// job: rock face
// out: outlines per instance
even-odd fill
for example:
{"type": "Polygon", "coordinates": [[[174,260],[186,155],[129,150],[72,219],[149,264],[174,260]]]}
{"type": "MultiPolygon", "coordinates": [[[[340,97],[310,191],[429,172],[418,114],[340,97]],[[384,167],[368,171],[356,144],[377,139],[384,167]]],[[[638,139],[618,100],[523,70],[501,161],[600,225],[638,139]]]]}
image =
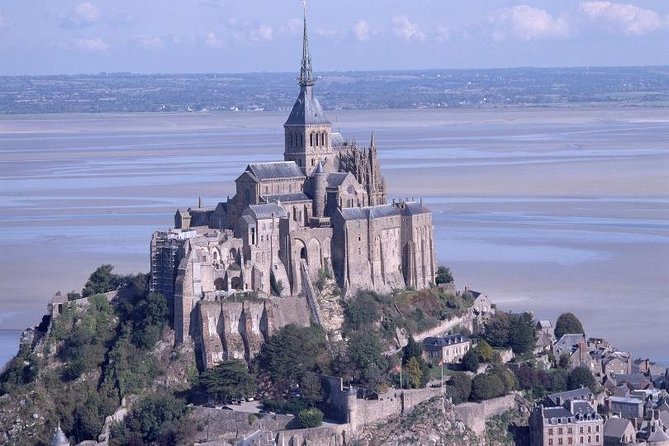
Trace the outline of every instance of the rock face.
{"type": "Polygon", "coordinates": [[[308,326],[310,322],[310,312],[305,297],[286,297],[282,298],[250,298],[237,300],[231,299],[216,301],[198,301],[192,320],[193,335],[197,350],[198,358],[204,368],[209,368],[225,360],[235,359],[248,360],[252,358],[259,352],[263,342],[276,330],[288,324],[308,326]]]}
{"type": "Polygon", "coordinates": [[[480,432],[474,432],[465,421],[461,421],[459,407],[448,404],[443,409],[441,398],[435,398],[418,405],[408,415],[391,417],[381,423],[365,427],[359,432],[357,445],[366,446],[379,446],[383,445],[398,446],[402,445],[451,446],[504,446],[516,444],[526,444],[521,441],[517,443],[516,433],[518,429],[518,425],[527,422],[527,414],[522,415],[514,408],[509,411],[494,414],[491,418],[482,417],[480,421],[484,427],[480,432]]]}

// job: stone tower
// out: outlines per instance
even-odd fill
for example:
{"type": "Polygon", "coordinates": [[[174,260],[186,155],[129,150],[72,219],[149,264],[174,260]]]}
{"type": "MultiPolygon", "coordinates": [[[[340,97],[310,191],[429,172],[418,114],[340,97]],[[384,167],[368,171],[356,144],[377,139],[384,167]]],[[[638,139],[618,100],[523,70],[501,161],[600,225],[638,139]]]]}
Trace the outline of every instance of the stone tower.
{"type": "Polygon", "coordinates": [[[300,93],[284,126],[285,142],[284,160],[296,162],[306,175],[311,175],[320,161],[327,173],[335,170],[335,159],[331,144],[331,123],[325,116],[321,106],[313,91],[315,81],[313,74],[309,46],[307,29],[306,10],[305,5],[304,21],[303,50],[300,75],[299,79],[300,93]]]}

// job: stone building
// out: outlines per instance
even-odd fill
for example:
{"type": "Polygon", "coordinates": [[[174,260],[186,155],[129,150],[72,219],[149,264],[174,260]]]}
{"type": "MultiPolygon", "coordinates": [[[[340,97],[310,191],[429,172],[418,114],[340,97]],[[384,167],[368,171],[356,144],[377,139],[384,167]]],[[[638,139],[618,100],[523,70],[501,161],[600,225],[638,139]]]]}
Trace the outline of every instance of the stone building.
{"type": "Polygon", "coordinates": [[[548,407],[540,405],[535,408],[530,417],[530,446],[582,445],[587,446],[603,446],[604,437],[603,432],[603,419],[592,406],[589,402],[580,400],[569,400],[560,406],[548,407]]]}
{"type": "MultiPolygon", "coordinates": [[[[368,147],[362,147],[334,132],[314,91],[316,81],[313,75],[305,15],[302,59],[299,81],[300,92],[284,125],[284,152],[282,161],[249,164],[235,181],[236,194],[210,209],[198,208],[176,211],[174,230],[156,232],[151,243],[151,290],[163,293],[173,304],[177,343],[191,336],[191,326],[203,326],[197,307],[202,301],[216,302],[243,293],[263,298],[301,295],[322,275],[333,277],[345,296],[362,288],[383,292],[409,287],[420,289],[430,286],[434,281],[436,270],[432,215],[422,202],[405,200],[388,202],[386,181],[382,175],[374,133],[368,147]]],[[[238,323],[219,317],[222,325],[238,323]]],[[[211,332],[223,332],[224,328],[209,327],[211,332]]],[[[223,345],[223,359],[230,356],[223,345]]]]}
{"type": "Polygon", "coordinates": [[[460,334],[456,334],[442,337],[429,337],[423,340],[423,345],[424,355],[428,361],[434,364],[448,364],[460,361],[463,357],[471,348],[471,341],[467,336],[460,334]]]}

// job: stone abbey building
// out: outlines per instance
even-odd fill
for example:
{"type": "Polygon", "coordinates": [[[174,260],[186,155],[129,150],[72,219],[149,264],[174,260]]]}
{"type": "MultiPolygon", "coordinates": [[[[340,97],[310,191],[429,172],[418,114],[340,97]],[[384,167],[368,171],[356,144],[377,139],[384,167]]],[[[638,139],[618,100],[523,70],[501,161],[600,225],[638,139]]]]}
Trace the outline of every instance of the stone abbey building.
{"type": "MultiPolygon", "coordinates": [[[[436,268],[431,212],[419,201],[388,201],[386,184],[382,174],[374,134],[368,147],[360,147],[333,131],[314,92],[314,84],[305,19],[299,95],[284,126],[285,135],[283,161],[249,164],[236,180],[236,195],[212,209],[199,208],[176,212],[174,230],[155,232],[151,244],[152,290],[163,293],[173,302],[178,343],[193,334],[190,324],[205,325],[201,309],[198,321],[193,319],[197,307],[208,302],[222,302],[239,293],[253,294],[277,302],[272,296],[288,297],[314,293],[312,284],[322,275],[334,278],[345,294],[364,288],[384,292],[407,287],[422,289],[434,282],[436,268]]],[[[272,316],[263,305],[256,313],[243,305],[238,314],[217,316],[210,324],[211,331],[221,332],[221,320],[237,317],[261,338],[267,334],[272,316]]],[[[245,338],[245,356],[252,355],[254,350],[245,338]]],[[[233,356],[224,344],[222,357],[233,356]]]]}

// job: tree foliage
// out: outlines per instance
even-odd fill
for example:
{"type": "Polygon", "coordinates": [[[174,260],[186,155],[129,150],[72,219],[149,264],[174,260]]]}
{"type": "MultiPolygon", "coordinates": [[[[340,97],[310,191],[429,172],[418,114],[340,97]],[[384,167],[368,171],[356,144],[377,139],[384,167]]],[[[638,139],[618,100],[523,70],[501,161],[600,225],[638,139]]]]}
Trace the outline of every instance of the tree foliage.
{"type": "Polygon", "coordinates": [[[475,352],[478,356],[480,362],[484,362],[489,363],[494,361],[499,358],[497,354],[494,350],[485,340],[480,340],[474,349],[475,352]]]}
{"type": "Polygon", "coordinates": [[[260,368],[268,373],[276,389],[280,392],[287,391],[292,384],[299,383],[306,372],[327,373],[329,369],[329,359],[327,355],[327,347],[324,332],[318,327],[301,327],[291,324],[283,327],[269,338],[263,345],[257,360],[260,368]]]}
{"type": "Polygon", "coordinates": [[[226,404],[235,399],[243,399],[249,396],[254,396],[256,389],[256,384],[255,377],[248,370],[245,362],[238,360],[231,360],[223,362],[212,368],[201,373],[198,381],[201,388],[206,392],[226,404]]]}
{"type": "Polygon", "coordinates": [[[477,372],[480,364],[479,360],[479,356],[474,350],[470,349],[470,350],[466,352],[462,359],[462,365],[463,369],[469,371],[473,372],[477,372]]]}
{"type": "Polygon", "coordinates": [[[303,410],[298,413],[297,418],[300,427],[305,428],[310,428],[317,427],[321,425],[323,420],[323,412],[316,408],[309,408],[303,410]]]}
{"type": "Polygon", "coordinates": [[[451,272],[449,268],[445,266],[439,266],[436,273],[436,277],[435,282],[438,286],[440,284],[453,283],[454,279],[451,272]]]}
{"type": "Polygon", "coordinates": [[[409,361],[406,366],[406,374],[407,372],[408,383],[411,388],[418,388],[421,386],[422,376],[422,372],[419,361],[416,357],[412,357],[409,361]]]}
{"type": "Polygon", "coordinates": [[[472,389],[472,380],[466,373],[456,372],[451,376],[446,389],[447,393],[451,397],[454,404],[459,404],[468,400],[472,389]]]}
{"type": "Polygon", "coordinates": [[[489,373],[483,373],[485,374],[480,374],[475,377],[472,382],[472,387],[471,398],[476,401],[481,401],[495,398],[504,394],[505,392],[505,385],[497,374],[489,373]]]}
{"type": "Polygon", "coordinates": [[[375,293],[370,291],[360,291],[355,297],[347,306],[345,310],[345,324],[344,328],[345,332],[349,332],[363,330],[370,330],[373,325],[378,321],[381,316],[381,312],[377,301],[379,296],[375,293]]]}
{"type": "Polygon", "coordinates": [[[493,318],[485,325],[485,339],[490,346],[497,348],[511,348],[517,354],[523,354],[531,351],[536,343],[536,338],[535,325],[531,314],[526,312],[521,314],[511,314],[503,312],[497,312],[493,318]]]}
{"type": "Polygon", "coordinates": [[[414,337],[410,335],[407,345],[403,348],[402,353],[402,364],[405,365],[408,363],[411,358],[415,358],[419,359],[422,358],[423,349],[421,344],[415,341],[414,337]]]}
{"type": "Polygon", "coordinates": [[[124,283],[122,276],[112,273],[114,266],[109,264],[104,264],[99,267],[91,274],[82,291],[82,296],[86,297],[97,294],[105,293],[119,289],[124,283]]]}
{"type": "Polygon", "coordinates": [[[143,399],[126,417],[123,422],[114,432],[112,444],[148,444],[156,442],[163,444],[169,444],[178,437],[178,433],[182,431],[180,423],[188,411],[184,401],[176,398],[170,394],[151,394],[143,399]]]}
{"type": "Polygon", "coordinates": [[[594,393],[596,385],[596,381],[590,370],[586,367],[576,367],[570,372],[568,376],[567,383],[568,390],[578,389],[582,387],[589,387],[594,393]]]}
{"type": "Polygon", "coordinates": [[[578,318],[572,313],[568,312],[560,315],[557,320],[555,326],[554,333],[557,339],[559,339],[565,334],[583,334],[585,333],[582,325],[578,318]]]}
{"type": "Polygon", "coordinates": [[[527,353],[532,351],[536,343],[536,334],[535,323],[531,314],[527,312],[517,315],[513,315],[511,319],[509,335],[509,348],[510,346],[516,355],[527,353]]]}

